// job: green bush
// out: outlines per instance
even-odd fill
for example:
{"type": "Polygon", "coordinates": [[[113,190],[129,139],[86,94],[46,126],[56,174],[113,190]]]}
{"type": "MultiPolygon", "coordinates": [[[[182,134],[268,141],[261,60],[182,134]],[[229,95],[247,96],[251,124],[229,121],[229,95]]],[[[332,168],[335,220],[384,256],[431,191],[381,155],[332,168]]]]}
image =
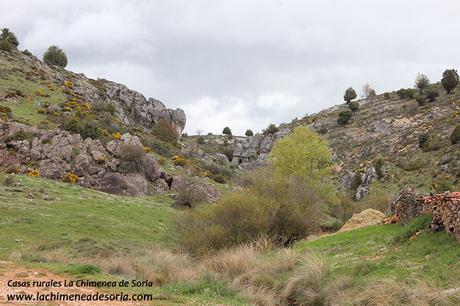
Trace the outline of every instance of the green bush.
{"type": "Polygon", "coordinates": [[[443,76],[441,80],[441,82],[444,88],[448,94],[458,85],[459,81],[459,76],[456,70],[454,69],[448,69],[444,71],[443,76]]]}
{"type": "Polygon", "coordinates": [[[273,134],[279,131],[279,129],[275,124],[271,124],[262,132],[266,135],[271,134],[273,134]]]}
{"type": "Polygon", "coordinates": [[[426,97],[423,95],[421,94],[417,96],[416,99],[417,103],[421,106],[422,106],[426,105],[427,101],[426,102],[426,97]]]}
{"type": "Polygon", "coordinates": [[[434,102],[439,95],[439,93],[436,89],[432,88],[430,88],[426,91],[426,95],[427,99],[431,102],[434,102]]]}
{"type": "Polygon", "coordinates": [[[205,142],[205,141],[204,137],[200,136],[196,139],[196,143],[200,145],[204,144],[205,142]]]}
{"type": "Polygon", "coordinates": [[[385,99],[387,100],[391,99],[391,93],[387,92],[386,92],[383,94],[385,99]]]}
{"type": "Polygon", "coordinates": [[[67,58],[65,52],[57,46],[53,45],[48,48],[43,57],[43,61],[47,64],[49,65],[63,67],[63,68],[67,66],[67,58]]]}
{"type": "Polygon", "coordinates": [[[377,159],[374,163],[374,167],[376,171],[377,176],[379,179],[383,177],[384,175],[384,169],[385,161],[381,158],[377,158],[377,159]]]}
{"type": "Polygon", "coordinates": [[[72,119],[70,120],[65,122],[63,126],[64,129],[72,133],[79,134],[80,134],[83,139],[89,138],[94,139],[100,139],[102,136],[97,122],[92,120],[85,119],[85,120],[76,119],[72,119]]]}
{"type": "Polygon", "coordinates": [[[230,128],[229,127],[225,127],[222,132],[222,134],[230,136],[232,135],[232,132],[230,128]]]}
{"type": "Polygon", "coordinates": [[[352,102],[351,102],[348,104],[349,108],[352,112],[355,112],[359,110],[359,103],[355,101],[354,101],[352,102]]]}
{"type": "Polygon", "coordinates": [[[346,110],[342,111],[338,114],[337,123],[340,125],[346,125],[350,120],[352,116],[352,112],[349,110],[346,110]]]}
{"type": "Polygon", "coordinates": [[[5,41],[12,47],[17,48],[19,44],[19,43],[14,33],[12,32],[7,28],[4,28],[0,31],[2,32],[0,35],[0,41],[5,41]]]}
{"type": "Polygon", "coordinates": [[[344,100],[348,103],[352,100],[356,98],[357,96],[356,92],[355,91],[352,87],[350,87],[345,91],[344,96],[344,100]]]}
{"type": "Polygon", "coordinates": [[[430,81],[428,77],[424,74],[422,74],[418,73],[415,82],[415,88],[419,89],[420,93],[422,93],[425,89],[429,87],[430,83],[430,81]]]}
{"type": "Polygon", "coordinates": [[[405,241],[411,237],[415,234],[420,231],[428,228],[432,221],[432,217],[428,215],[420,215],[412,220],[409,224],[405,225],[401,231],[394,238],[394,243],[401,243],[405,241]]]}
{"type": "Polygon", "coordinates": [[[0,39],[0,50],[4,51],[9,52],[12,50],[12,47],[10,43],[6,40],[2,39],[1,41],[0,39]]]}
{"type": "Polygon", "coordinates": [[[415,95],[414,91],[415,90],[402,88],[398,90],[397,93],[400,99],[413,99],[415,95]]]}
{"type": "Polygon", "coordinates": [[[460,143],[460,125],[457,125],[452,132],[450,136],[450,140],[452,144],[455,144],[460,143]]]}
{"type": "Polygon", "coordinates": [[[419,147],[425,152],[430,151],[434,151],[439,149],[442,147],[441,140],[437,137],[430,135],[427,133],[423,133],[419,135],[418,139],[419,147]]]}
{"type": "Polygon", "coordinates": [[[247,131],[246,129],[245,136],[249,137],[254,135],[253,131],[249,129],[247,131]]]}
{"type": "Polygon", "coordinates": [[[177,185],[174,189],[176,193],[175,198],[175,203],[174,205],[178,208],[190,208],[195,207],[200,204],[207,202],[209,202],[209,197],[203,188],[200,187],[200,183],[197,179],[191,178],[183,178],[177,185]]]}
{"type": "Polygon", "coordinates": [[[31,57],[34,55],[27,49],[26,49],[22,51],[23,54],[29,57],[31,57]]]}

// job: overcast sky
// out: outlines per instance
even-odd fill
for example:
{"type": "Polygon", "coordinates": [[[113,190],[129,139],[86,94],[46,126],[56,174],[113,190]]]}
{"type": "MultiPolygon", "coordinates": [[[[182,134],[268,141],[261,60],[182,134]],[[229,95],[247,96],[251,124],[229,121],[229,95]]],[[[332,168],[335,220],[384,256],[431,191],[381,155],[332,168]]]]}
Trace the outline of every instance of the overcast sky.
{"type": "Polygon", "coordinates": [[[373,0],[300,1],[290,0],[160,0],[154,1],[104,0],[44,1],[0,0],[0,27],[8,27],[18,35],[21,49],[27,49],[40,58],[49,45],[56,44],[66,51],[69,62],[68,69],[96,78],[104,78],[125,84],[149,97],[157,98],[171,108],[182,107],[187,113],[187,131],[192,134],[198,129],[219,134],[224,126],[230,126],[235,134],[241,134],[248,128],[259,131],[271,123],[278,124],[341,103],[344,90],[351,85],[360,92],[363,85],[367,82],[379,92],[412,86],[417,72],[426,73],[432,81],[438,81],[445,68],[460,68],[460,1],[456,0],[373,0]]]}

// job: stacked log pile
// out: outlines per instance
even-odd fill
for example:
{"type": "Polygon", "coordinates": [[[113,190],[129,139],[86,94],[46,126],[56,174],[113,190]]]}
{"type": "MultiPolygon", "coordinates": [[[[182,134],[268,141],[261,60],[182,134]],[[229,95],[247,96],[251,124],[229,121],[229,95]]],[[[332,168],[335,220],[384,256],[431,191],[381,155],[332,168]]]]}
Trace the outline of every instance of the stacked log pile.
{"type": "Polygon", "coordinates": [[[408,222],[415,217],[421,214],[427,214],[432,216],[432,220],[431,229],[436,231],[444,229],[447,232],[453,235],[460,241],[460,192],[447,192],[442,194],[428,195],[417,195],[409,190],[403,190],[392,205],[392,210],[395,215],[395,219],[404,224],[408,222]]]}

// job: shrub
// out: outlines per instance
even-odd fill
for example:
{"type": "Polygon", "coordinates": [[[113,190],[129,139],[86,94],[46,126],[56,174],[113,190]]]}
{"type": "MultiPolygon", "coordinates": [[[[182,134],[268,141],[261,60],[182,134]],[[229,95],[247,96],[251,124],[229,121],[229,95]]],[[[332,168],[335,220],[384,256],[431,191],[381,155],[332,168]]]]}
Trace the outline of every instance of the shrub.
{"type": "Polygon", "coordinates": [[[34,55],[27,49],[26,49],[22,51],[23,54],[29,57],[31,57],[34,55]]]}
{"type": "Polygon", "coordinates": [[[73,183],[77,183],[79,181],[79,177],[74,173],[70,172],[69,174],[68,172],[64,178],[65,183],[66,182],[73,183]]]}
{"type": "Polygon", "coordinates": [[[340,125],[346,125],[348,123],[352,116],[352,112],[349,110],[346,110],[342,111],[338,114],[337,123],[340,125]]]}
{"type": "Polygon", "coordinates": [[[16,182],[17,181],[15,175],[6,175],[3,180],[3,185],[6,186],[13,186],[16,182]]]}
{"type": "Polygon", "coordinates": [[[191,178],[183,178],[179,184],[174,188],[176,193],[175,198],[175,206],[179,208],[190,208],[195,207],[199,204],[209,202],[209,196],[201,186],[199,181],[195,179],[191,178]]]}
{"type": "Polygon", "coordinates": [[[53,45],[48,48],[43,57],[43,61],[47,64],[49,65],[63,67],[63,68],[67,66],[67,58],[65,52],[57,46],[53,45]]]}
{"type": "Polygon", "coordinates": [[[394,238],[394,242],[396,243],[400,243],[405,241],[421,230],[425,229],[430,225],[432,221],[432,217],[428,215],[420,215],[412,220],[411,222],[403,227],[402,231],[397,234],[394,238]]]}
{"type": "Polygon", "coordinates": [[[200,136],[199,136],[196,141],[197,144],[201,145],[205,143],[205,141],[204,137],[200,136]]]}
{"type": "Polygon", "coordinates": [[[387,92],[384,93],[384,98],[388,100],[391,99],[391,93],[387,92]]]}
{"type": "Polygon", "coordinates": [[[345,91],[344,96],[344,100],[348,103],[352,100],[356,98],[357,96],[356,92],[355,91],[352,87],[350,87],[345,91]]]}
{"type": "Polygon", "coordinates": [[[406,89],[402,88],[398,90],[397,93],[401,100],[402,99],[413,99],[415,95],[414,91],[411,89],[406,89]]]}
{"type": "Polygon", "coordinates": [[[1,40],[0,41],[0,50],[4,51],[9,52],[12,50],[12,46],[11,45],[7,40],[3,39],[1,40]]]}
{"type": "Polygon", "coordinates": [[[426,97],[423,95],[421,94],[417,96],[416,99],[416,100],[419,105],[419,106],[423,106],[426,105],[426,97]]]}
{"type": "Polygon", "coordinates": [[[384,167],[385,161],[381,158],[377,158],[377,159],[374,163],[374,167],[376,171],[377,176],[380,180],[384,175],[384,167]]]}
{"type": "Polygon", "coordinates": [[[30,169],[27,173],[28,176],[33,177],[40,177],[40,171],[37,169],[30,169]]]}
{"type": "Polygon", "coordinates": [[[152,133],[159,139],[165,142],[172,143],[176,143],[178,139],[178,136],[174,128],[165,120],[161,119],[152,129],[152,133]]]}
{"type": "Polygon", "coordinates": [[[441,82],[444,88],[448,94],[458,85],[459,81],[459,76],[456,70],[454,69],[448,69],[444,71],[443,76],[441,80],[441,82]]]}
{"type": "Polygon", "coordinates": [[[428,88],[430,84],[430,80],[429,79],[425,74],[422,74],[418,73],[415,82],[415,88],[419,89],[420,93],[421,93],[426,89],[428,88]]]}
{"type": "Polygon", "coordinates": [[[460,143],[460,125],[457,125],[452,132],[450,136],[450,140],[452,144],[455,144],[460,143]]]}
{"type": "Polygon", "coordinates": [[[430,151],[434,151],[440,149],[442,146],[440,139],[438,137],[432,136],[427,133],[423,133],[419,135],[418,139],[419,147],[425,152],[430,151]]]}
{"type": "Polygon", "coordinates": [[[349,108],[352,112],[355,112],[359,110],[359,103],[355,101],[354,101],[352,102],[351,102],[348,104],[349,108]]]}
{"type": "Polygon", "coordinates": [[[17,48],[19,44],[19,43],[14,33],[12,32],[7,28],[4,28],[0,31],[2,32],[0,35],[0,41],[5,41],[9,43],[12,47],[17,48]]]}
{"type": "Polygon", "coordinates": [[[0,105],[0,117],[6,119],[11,119],[12,117],[12,112],[11,108],[6,106],[0,105]]]}
{"type": "Polygon", "coordinates": [[[141,145],[136,145],[125,143],[124,143],[122,147],[120,153],[120,157],[122,161],[134,163],[138,165],[141,165],[144,157],[145,155],[145,151],[143,146],[141,145]]]}
{"type": "Polygon", "coordinates": [[[178,155],[176,155],[172,157],[172,161],[175,166],[180,166],[182,167],[186,165],[187,164],[187,160],[184,158],[178,155]]]}
{"type": "Polygon", "coordinates": [[[101,137],[101,133],[96,121],[90,120],[86,120],[72,119],[70,120],[65,122],[63,128],[68,131],[76,134],[80,134],[83,139],[89,138],[94,139],[98,139],[101,137]]]}
{"type": "Polygon", "coordinates": [[[439,93],[436,89],[432,88],[430,88],[426,91],[426,95],[427,99],[431,102],[434,102],[439,95],[439,93]]]}
{"type": "Polygon", "coordinates": [[[120,140],[122,136],[121,133],[117,132],[116,132],[112,133],[112,135],[113,139],[118,140],[120,140]]]}
{"type": "Polygon", "coordinates": [[[262,132],[267,135],[269,134],[273,134],[279,131],[279,129],[275,124],[271,124],[262,132]]]}
{"type": "Polygon", "coordinates": [[[253,131],[249,129],[247,131],[246,129],[245,136],[249,137],[254,135],[253,131]]]}
{"type": "Polygon", "coordinates": [[[229,127],[225,127],[222,132],[222,134],[230,136],[232,135],[231,129],[229,127]]]}

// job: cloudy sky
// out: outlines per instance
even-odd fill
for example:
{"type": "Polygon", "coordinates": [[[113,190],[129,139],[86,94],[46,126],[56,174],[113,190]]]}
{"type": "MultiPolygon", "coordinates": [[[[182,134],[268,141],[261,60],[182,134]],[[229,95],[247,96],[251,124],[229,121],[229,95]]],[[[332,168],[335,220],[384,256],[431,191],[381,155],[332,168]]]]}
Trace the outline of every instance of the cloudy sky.
{"type": "Polygon", "coordinates": [[[417,72],[426,73],[432,81],[438,81],[445,68],[460,68],[460,18],[460,1],[456,0],[334,0],[189,0],[131,0],[76,0],[72,1],[52,0],[46,1],[0,0],[0,27],[8,27],[18,35],[21,49],[27,48],[40,58],[49,45],[56,44],[66,51],[69,61],[68,68],[94,78],[101,77],[125,84],[149,97],[160,99],[170,108],[182,107],[186,112],[188,121],[186,130],[193,134],[198,129],[219,134],[224,126],[230,126],[235,134],[241,134],[248,128],[259,131],[271,123],[278,124],[341,103],[344,89],[351,85],[360,91],[367,82],[379,92],[412,86],[417,72]]]}

